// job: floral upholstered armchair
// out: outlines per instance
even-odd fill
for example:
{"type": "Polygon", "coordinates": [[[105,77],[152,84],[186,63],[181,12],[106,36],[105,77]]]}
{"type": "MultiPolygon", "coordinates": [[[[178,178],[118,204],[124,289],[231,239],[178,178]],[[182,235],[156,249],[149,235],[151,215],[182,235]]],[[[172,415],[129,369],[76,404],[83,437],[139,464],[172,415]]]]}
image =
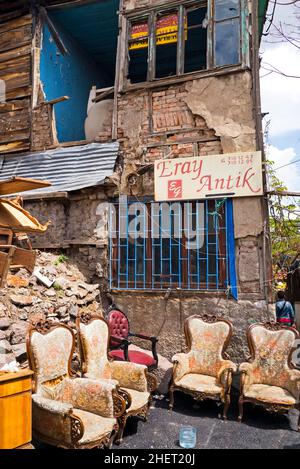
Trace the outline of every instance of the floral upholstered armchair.
{"type": "Polygon", "coordinates": [[[110,447],[118,432],[118,424],[117,419],[125,412],[126,406],[125,400],[119,395],[115,384],[106,382],[89,379],[75,378],[70,366],[75,344],[73,331],[67,326],[46,321],[39,321],[30,327],[27,339],[27,350],[30,366],[34,373],[34,392],[32,396],[33,412],[33,434],[38,440],[67,449],[72,448],[77,449],[110,447]]]}
{"type": "MultiPolygon", "coordinates": [[[[241,421],[243,417],[243,406],[244,402],[249,402],[263,406],[269,411],[274,412],[286,412],[292,408],[296,408],[300,410],[299,402],[300,392],[300,371],[295,369],[291,363],[292,353],[294,350],[295,340],[300,336],[294,328],[284,327],[276,323],[267,323],[265,324],[255,324],[249,327],[247,334],[248,342],[251,354],[251,358],[249,362],[242,363],[239,368],[241,375],[241,388],[239,402],[239,420],[241,421]]],[[[299,415],[298,426],[298,432],[300,429],[300,417],[299,415]]]]}
{"type": "Polygon", "coordinates": [[[85,313],[78,317],[76,322],[80,344],[83,377],[90,379],[104,379],[120,386],[119,393],[123,396],[127,403],[127,408],[125,413],[119,417],[119,432],[115,442],[119,444],[121,443],[124,430],[128,416],[138,416],[147,421],[151,400],[151,392],[155,390],[157,386],[156,376],[148,372],[146,366],[129,362],[111,361],[108,358],[108,345],[110,340],[108,326],[105,320],[101,317],[85,313]]]}
{"type": "Polygon", "coordinates": [[[237,367],[232,361],[228,360],[225,351],[232,335],[232,327],[230,322],[220,318],[205,316],[192,316],[185,321],[185,334],[189,352],[176,354],[173,358],[173,375],[170,387],[170,410],[174,405],[174,391],[181,391],[190,395],[195,399],[199,401],[210,399],[221,401],[224,405],[223,417],[227,419],[227,411],[230,404],[230,394],[232,379],[232,373],[236,371],[237,367]]]}

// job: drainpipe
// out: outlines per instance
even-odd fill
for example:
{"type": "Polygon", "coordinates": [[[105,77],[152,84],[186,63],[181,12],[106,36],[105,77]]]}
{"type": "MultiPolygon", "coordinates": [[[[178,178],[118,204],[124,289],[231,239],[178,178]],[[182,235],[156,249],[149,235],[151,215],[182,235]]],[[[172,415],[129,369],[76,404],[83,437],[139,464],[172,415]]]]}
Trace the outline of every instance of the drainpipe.
{"type": "Polygon", "coordinates": [[[119,11],[119,22],[118,26],[119,28],[119,32],[117,46],[116,68],[116,72],[114,88],[114,105],[113,110],[112,131],[112,140],[117,140],[118,132],[118,96],[120,81],[120,76],[121,70],[120,70],[122,42],[122,18],[124,7],[124,0],[120,0],[119,11]]]}
{"type": "Polygon", "coordinates": [[[271,272],[269,259],[271,259],[271,251],[269,234],[269,214],[267,192],[268,191],[266,173],[266,159],[264,147],[262,124],[261,98],[260,87],[260,80],[259,76],[260,64],[259,54],[260,42],[258,26],[258,0],[252,0],[252,67],[253,89],[254,108],[256,131],[256,144],[257,150],[262,150],[263,172],[263,185],[264,189],[263,208],[264,225],[263,230],[263,272],[264,294],[267,305],[267,311],[269,315],[269,300],[270,296],[269,285],[269,281],[268,277],[271,272]]]}

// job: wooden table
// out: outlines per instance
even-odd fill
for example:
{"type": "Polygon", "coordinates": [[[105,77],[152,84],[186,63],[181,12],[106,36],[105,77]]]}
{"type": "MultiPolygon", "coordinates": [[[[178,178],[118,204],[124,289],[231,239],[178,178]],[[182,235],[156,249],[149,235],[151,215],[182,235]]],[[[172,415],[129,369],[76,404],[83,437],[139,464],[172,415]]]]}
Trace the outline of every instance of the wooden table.
{"type": "Polygon", "coordinates": [[[16,373],[4,373],[0,372],[0,449],[14,449],[29,444],[32,438],[31,433],[31,384],[33,372],[29,370],[24,370],[16,373]]]}

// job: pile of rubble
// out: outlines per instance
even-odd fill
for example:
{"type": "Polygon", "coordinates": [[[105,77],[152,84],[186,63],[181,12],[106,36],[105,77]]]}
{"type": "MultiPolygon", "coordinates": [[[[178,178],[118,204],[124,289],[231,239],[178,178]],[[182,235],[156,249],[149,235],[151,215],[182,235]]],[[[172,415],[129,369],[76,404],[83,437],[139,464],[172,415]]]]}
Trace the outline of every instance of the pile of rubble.
{"type": "Polygon", "coordinates": [[[101,304],[99,286],[86,283],[83,274],[63,255],[57,255],[47,252],[40,252],[37,257],[36,268],[31,276],[24,268],[7,276],[7,287],[0,289],[0,367],[16,359],[22,366],[26,364],[26,334],[29,323],[36,316],[42,314],[54,321],[61,322],[73,327],[77,314],[84,310],[94,311],[101,311],[101,304]]]}

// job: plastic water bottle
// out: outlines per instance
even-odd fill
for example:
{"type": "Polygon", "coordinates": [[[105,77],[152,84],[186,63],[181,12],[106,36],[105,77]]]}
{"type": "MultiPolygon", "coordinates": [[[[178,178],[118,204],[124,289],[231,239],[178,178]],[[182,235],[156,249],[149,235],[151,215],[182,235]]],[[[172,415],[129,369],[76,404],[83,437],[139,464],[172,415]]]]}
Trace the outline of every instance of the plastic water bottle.
{"type": "Polygon", "coordinates": [[[197,432],[195,427],[189,426],[185,426],[180,429],[179,441],[180,447],[187,449],[195,448],[197,440],[197,432]]]}

